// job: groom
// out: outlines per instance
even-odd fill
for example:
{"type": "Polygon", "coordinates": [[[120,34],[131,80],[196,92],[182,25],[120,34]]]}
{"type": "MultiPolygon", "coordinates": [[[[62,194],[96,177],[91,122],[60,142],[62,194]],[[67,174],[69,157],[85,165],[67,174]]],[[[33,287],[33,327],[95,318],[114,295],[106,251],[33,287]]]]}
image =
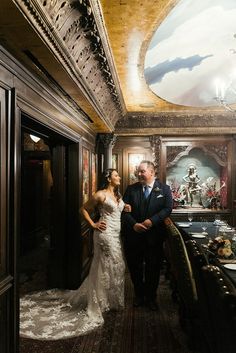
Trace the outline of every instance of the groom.
{"type": "Polygon", "coordinates": [[[172,194],[169,186],[158,181],[155,177],[155,170],[154,165],[151,161],[143,160],[137,169],[139,182],[128,186],[123,198],[124,202],[130,204],[132,209],[131,213],[124,212],[122,216],[125,254],[127,262],[134,288],[135,295],[134,302],[135,307],[141,306],[145,303],[152,310],[157,310],[158,308],[156,301],[156,293],[159,281],[161,263],[162,259],[163,243],[165,236],[165,232],[164,219],[169,216],[172,210],[172,194]]]}

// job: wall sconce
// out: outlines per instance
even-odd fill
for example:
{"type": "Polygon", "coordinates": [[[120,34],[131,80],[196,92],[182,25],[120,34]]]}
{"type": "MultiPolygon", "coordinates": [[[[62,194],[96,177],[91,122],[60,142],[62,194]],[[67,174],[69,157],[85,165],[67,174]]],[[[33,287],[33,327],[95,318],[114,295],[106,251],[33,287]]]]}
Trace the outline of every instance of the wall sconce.
{"type": "Polygon", "coordinates": [[[40,138],[34,135],[30,134],[30,138],[36,143],[40,140],[40,138]]]}
{"type": "Polygon", "coordinates": [[[236,109],[229,104],[232,104],[236,102],[235,101],[236,90],[233,86],[233,82],[234,84],[235,82],[234,76],[227,84],[218,80],[216,80],[216,96],[214,97],[217,102],[220,106],[222,106],[227,110],[234,113],[236,112],[236,109]],[[226,99],[226,94],[229,99],[228,98],[228,102],[230,99],[231,103],[228,103],[226,99]]]}

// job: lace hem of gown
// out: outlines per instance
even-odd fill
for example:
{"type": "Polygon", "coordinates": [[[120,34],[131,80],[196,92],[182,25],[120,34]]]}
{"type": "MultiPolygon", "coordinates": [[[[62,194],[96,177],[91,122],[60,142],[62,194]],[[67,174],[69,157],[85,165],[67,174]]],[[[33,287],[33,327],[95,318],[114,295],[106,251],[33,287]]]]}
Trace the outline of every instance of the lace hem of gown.
{"type": "Polygon", "coordinates": [[[66,299],[69,294],[56,289],[48,291],[41,292],[24,296],[21,300],[20,329],[20,336],[29,338],[45,340],[54,340],[77,336],[86,333],[100,325],[103,324],[103,318],[98,314],[96,318],[92,313],[90,316],[86,308],[81,309],[81,306],[71,305],[66,299]],[[62,300],[63,296],[66,300],[62,300]]]}
{"type": "MultiPolygon", "coordinates": [[[[101,311],[101,305],[93,303],[93,307],[86,306],[83,302],[86,298],[81,298],[80,304],[75,304],[73,298],[71,303],[67,301],[70,297],[75,295],[75,293],[54,289],[48,291],[27,295],[22,298],[20,304],[21,308],[20,321],[20,336],[36,339],[47,340],[54,340],[78,336],[86,333],[102,325],[104,321],[102,313],[112,309],[108,306],[101,311]]],[[[118,310],[123,308],[123,304],[122,302],[114,309],[118,310]]],[[[78,295],[77,296],[77,300],[79,300],[78,295]]]]}

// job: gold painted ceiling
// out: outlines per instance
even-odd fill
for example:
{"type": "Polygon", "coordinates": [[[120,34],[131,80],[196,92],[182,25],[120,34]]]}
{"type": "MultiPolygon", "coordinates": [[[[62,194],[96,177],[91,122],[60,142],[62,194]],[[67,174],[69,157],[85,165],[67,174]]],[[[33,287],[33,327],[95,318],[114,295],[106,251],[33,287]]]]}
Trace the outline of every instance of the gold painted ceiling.
{"type": "Polygon", "coordinates": [[[169,12],[178,1],[174,0],[160,0],[156,1],[148,0],[119,0],[121,1],[113,0],[109,1],[105,0],[101,0],[101,4],[107,32],[113,55],[115,64],[123,95],[127,112],[154,112],[179,110],[185,108],[174,106],[160,99],[152,93],[145,81],[143,76],[144,62],[144,58],[150,40],[155,30],[169,12]]]}
{"type": "Polygon", "coordinates": [[[154,32],[179,0],[46,0],[1,0],[0,25],[0,43],[28,68],[45,79],[49,83],[57,84],[64,96],[70,99],[70,103],[81,110],[81,114],[87,117],[88,125],[96,132],[116,132],[120,134],[160,134],[233,133],[236,128],[232,115],[217,107],[211,109],[186,107],[175,105],[157,97],[149,88],[145,82],[143,74],[145,53],[154,32]]]}

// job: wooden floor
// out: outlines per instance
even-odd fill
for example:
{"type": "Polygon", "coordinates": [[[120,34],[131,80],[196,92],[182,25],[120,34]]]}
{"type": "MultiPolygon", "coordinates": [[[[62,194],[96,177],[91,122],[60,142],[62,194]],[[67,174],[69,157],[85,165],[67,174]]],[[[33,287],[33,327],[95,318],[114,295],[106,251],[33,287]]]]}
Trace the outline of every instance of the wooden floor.
{"type": "Polygon", "coordinates": [[[173,302],[168,280],[162,274],[160,286],[158,293],[158,300],[160,308],[159,312],[153,312],[144,307],[140,308],[133,308],[132,303],[133,295],[132,286],[127,273],[126,286],[126,292],[125,309],[120,312],[111,312],[106,315],[105,320],[105,324],[100,328],[87,335],[81,336],[76,338],[54,341],[41,341],[26,339],[20,339],[20,353],[122,353],[199,353],[199,351],[192,350],[188,347],[186,337],[179,325],[177,309],[177,305],[173,302]]]}

